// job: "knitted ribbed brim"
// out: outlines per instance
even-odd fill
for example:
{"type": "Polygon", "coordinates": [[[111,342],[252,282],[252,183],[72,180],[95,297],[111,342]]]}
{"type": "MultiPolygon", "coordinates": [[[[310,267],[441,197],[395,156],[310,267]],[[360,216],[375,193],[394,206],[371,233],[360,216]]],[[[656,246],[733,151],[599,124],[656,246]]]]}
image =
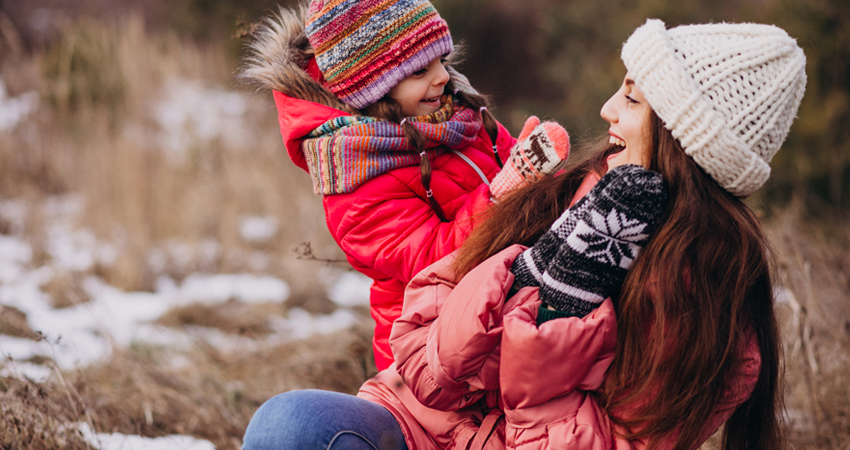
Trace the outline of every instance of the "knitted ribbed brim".
{"type": "Polygon", "coordinates": [[[621,55],[627,69],[655,112],[682,145],[686,153],[726,190],[737,196],[747,196],[764,184],[770,174],[769,163],[786,137],[802,98],[806,82],[805,57],[801,48],[781,29],[772,25],[752,24],[710,24],[681,26],[668,30],[661,20],[649,20],[632,34],[623,47],[621,55]]]}
{"type": "Polygon", "coordinates": [[[401,81],[425,67],[433,60],[452,52],[453,44],[447,24],[427,0],[312,0],[306,21],[306,35],[315,52],[316,61],[327,83],[327,87],[345,103],[357,109],[361,109],[379,100],[401,81]]]}

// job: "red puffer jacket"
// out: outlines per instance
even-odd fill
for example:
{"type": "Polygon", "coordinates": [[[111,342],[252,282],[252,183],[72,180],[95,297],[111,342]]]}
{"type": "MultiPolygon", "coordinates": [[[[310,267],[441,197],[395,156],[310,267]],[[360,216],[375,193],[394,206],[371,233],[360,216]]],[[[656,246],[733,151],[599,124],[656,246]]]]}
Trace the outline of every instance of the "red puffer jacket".
{"type": "MultiPolygon", "coordinates": [[[[418,165],[391,170],[366,182],[351,193],[323,196],[327,224],[332,235],[355,269],[373,279],[370,298],[372,316],[376,323],[373,345],[377,365],[380,371],[392,363],[393,357],[387,341],[393,321],[401,314],[404,288],[416,273],[459,248],[476,224],[480,214],[490,206],[489,181],[500,171],[493,155],[491,140],[483,128],[472,145],[459,151],[462,157],[450,151],[432,159],[431,189],[449,221],[441,222],[429,203],[422,185],[418,165]]],[[[306,170],[300,143],[304,135],[328,120],[347,113],[315,103],[288,97],[279,92],[275,92],[282,134],[289,154],[295,163],[306,170]]],[[[496,144],[504,161],[516,140],[501,126],[496,144]]]]}
{"type": "MultiPolygon", "coordinates": [[[[450,268],[453,258],[449,257],[433,265],[415,277],[405,295],[404,311],[394,326],[390,342],[397,359],[396,364],[365,383],[357,395],[386,407],[399,422],[410,449],[644,449],[647,441],[624,441],[591,393],[601,385],[616,348],[616,317],[611,301],[607,300],[589,316],[551,320],[538,327],[535,322],[538,308],[537,288],[524,288],[505,302],[505,296],[514,280],[509,268],[523,247],[514,245],[485,261],[456,284],[452,281],[450,268]]],[[[706,440],[750,395],[757,379],[761,357],[753,335],[746,347],[741,349],[737,375],[727,390],[725,401],[705,423],[702,441],[706,440]]]]}
{"type": "MultiPolygon", "coordinates": [[[[323,200],[329,230],[353,267],[374,280],[370,295],[372,314],[377,324],[373,343],[377,367],[384,370],[394,360],[387,342],[392,323],[400,315],[404,287],[416,273],[459,247],[476,224],[477,216],[490,205],[489,181],[498,173],[490,138],[483,129],[470,147],[454,152],[446,152],[432,159],[431,189],[449,221],[442,223],[430,206],[420,180],[419,165],[394,170],[375,177],[348,194],[326,195],[323,200]]],[[[304,18],[297,13],[282,12],[263,24],[251,46],[252,54],[239,77],[273,91],[283,140],[292,162],[308,171],[301,144],[305,135],[332,118],[352,114],[351,110],[317,81],[321,76],[309,51],[305,50],[304,18]]],[[[516,140],[501,126],[495,144],[504,162],[516,140]]]]}

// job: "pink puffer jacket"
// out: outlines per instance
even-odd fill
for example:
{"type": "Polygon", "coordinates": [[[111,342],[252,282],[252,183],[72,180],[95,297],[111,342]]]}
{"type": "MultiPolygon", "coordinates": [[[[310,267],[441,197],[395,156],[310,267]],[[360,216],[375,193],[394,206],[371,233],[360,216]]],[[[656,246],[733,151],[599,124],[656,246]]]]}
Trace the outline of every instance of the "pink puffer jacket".
{"type": "MultiPolygon", "coordinates": [[[[612,302],[607,300],[589,316],[551,320],[537,327],[536,318],[539,302],[536,288],[524,288],[505,302],[505,295],[514,279],[510,271],[513,260],[524,248],[516,244],[488,259],[455,284],[449,271],[453,257],[445,258],[416,276],[406,291],[404,311],[394,326],[390,342],[396,357],[396,365],[381,372],[362,386],[358,396],[385,406],[399,422],[411,449],[643,449],[647,442],[628,442],[617,436],[608,417],[598,404],[592,392],[600,387],[616,347],[616,320],[612,302]]],[[[728,392],[727,401],[706,421],[703,441],[709,437],[751,393],[758,375],[760,355],[753,338],[742,352],[738,376],[728,392]]]]}

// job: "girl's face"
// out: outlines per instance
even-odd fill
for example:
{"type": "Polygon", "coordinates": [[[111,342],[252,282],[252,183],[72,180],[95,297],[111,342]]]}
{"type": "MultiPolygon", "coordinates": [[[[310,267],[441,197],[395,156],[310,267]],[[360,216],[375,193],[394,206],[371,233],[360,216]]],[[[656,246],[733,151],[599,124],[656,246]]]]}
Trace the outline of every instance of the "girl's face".
{"type": "Polygon", "coordinates": [[[443,93],[444,87],[449,82],[449,74],[444,66],[445,58],[436,58],[429,65],[406,78],[398,84],[389,92],[388,96],[400,104],[403,115],[409,117],[427,115],[436,112],[441,107],[440,98],[443,93]]]}
{"type": "Polygon", "coordinates": [[[619,165],[632,164],[647,166],[650,152],[650,139],[648,127],[651,108],[632,78],[627,74],[620,88],[602,107],[601,115],[609,124],[610,143],[624,147],[622,151],[612,156],[608,161],[609,170],[619,165]]]}

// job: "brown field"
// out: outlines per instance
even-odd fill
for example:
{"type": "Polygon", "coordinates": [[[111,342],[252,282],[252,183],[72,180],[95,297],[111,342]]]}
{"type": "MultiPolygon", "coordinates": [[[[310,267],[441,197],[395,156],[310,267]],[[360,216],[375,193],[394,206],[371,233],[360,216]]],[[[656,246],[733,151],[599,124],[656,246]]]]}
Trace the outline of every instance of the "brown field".
{"type": "MultiPolygon", "coordinates": [[[[293,292],[284,306],[230,304],[225,311],[198,305],[172,309],[158,320],[167,327],[207,327],[252,338],[270,333],[266,318],[296,306],[318,314],[334,311],[316,272],[323,264],[292,250],[307,241],[318,259],[341,259],[341,254],[326,231],[319,197],[311,193],[308,175],[293,166],[283,152],[271,97],[232,87],[233,65],[219,45],[192,43],[167,32],[147,33],[140,18],[131,16],[114,26],[94,21],[80,21],[67,26],[62,41],[34,54],[17,50],[7,28],[1,42],[0,76],[11,98],[37,91],[40,105],[13,128],[0,131],[0,200],[18,199],[30,205],[43,205],[53,197],[73,194],[85,200],[77,226],[92,230],[99,240],[114,244],[115,258],[95,264],[87,273],[61,272],[43,287],[56,309],[88,301],[79,279],[93,273],[110,285],[126,291],[151,291],[161,274],[180,280],[193,272],[269,274],[287,281],[293,292]],[[188,92],[210,101],[222,97],[221,109],[240,106],[212,131],[202,129],[199,118],[160,121],[158,110],[188,92]],[[246,216],[275,217],[280,227],[270,239],[252,242],[240,234],[240,222],[246,216]],[[152,265],[151,250],[165,248],[177,241],[187,249],[183,256],[165,253],[152,265]],[[188,135],[191,141],[172,143],[188,135]]],[[[230,352],[203,345],[181,350],[143,344],[115,350],[110,360],[71,371],[58,370],[51,360],[33,362],[54,368],[50,381],[38,382],[12,377],[0,379],[0,447],[10,449],[91,448],[68,423],[85,422],[98,431],[155,436],[186,434],[212,441],[220,449],[239,449],[244,428],[256,407],[274,394],[290,389],[315,388],[352,392],[373,373],[368,313],[361,311],[361,323],[350,330],[283,344],[230,352]]],[[[809,220],[799,201],[780,207],[759,205],[774,247],[782,286],[777,305],[785,338],[786,431],[791,449],[850,449],[850,228],[836,220],[809,220]]],[[[0,222],[0,234],[23,234],[33,249],[33,265],[50,264],[43,211],[33,207],[21,224],[0,222]]],[[[0,334],[40,339],[20,311],[4,307],[0,314],[0,334]]]]}

